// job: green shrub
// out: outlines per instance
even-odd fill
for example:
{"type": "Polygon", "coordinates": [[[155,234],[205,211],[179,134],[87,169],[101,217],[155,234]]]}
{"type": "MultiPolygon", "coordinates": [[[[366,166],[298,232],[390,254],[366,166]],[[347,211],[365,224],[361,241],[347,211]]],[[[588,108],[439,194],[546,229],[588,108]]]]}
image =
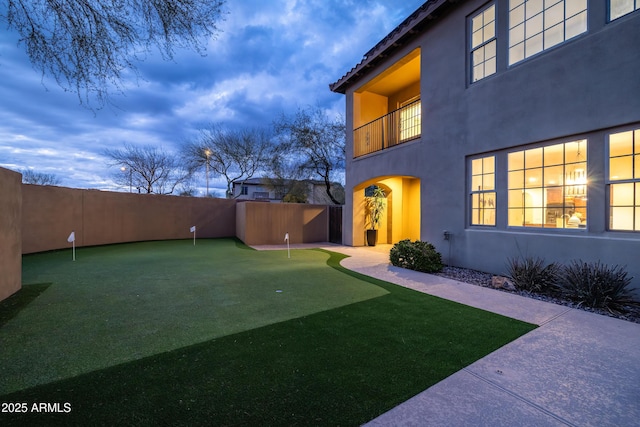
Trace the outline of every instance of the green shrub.
{"type": "Polygon", "coordinates": [[[574,261],[569,265],[565,267],[559,284],[561,290],[566,297],[586,306],[594,308],[605,308],[611,311],[615,311],[628,304],[638,304],[633,299],[632,291],[628,287],[631,282],[632,278],[627,276],[627,272],[620,266],[608,266],[599,262],[591,263],[580,261],[574,261]]]}
{"type": "Polygon", "coordinates": [[[412,243],[408,238],[395,244],[390,251],[390,260],[392,265],[417,271],[429,273],[438,272],[442,270],[443,266],[441,259],[441,254],[436,251],[434,246],[430,243],[416,240],[412,243]]]}
{"type": "Polygon", "coordinates": [[[507,274],[516,288],[527,292],[552,293],[556,290],[557,283],[561,268],[558,264],[554,263],[546,265],[544,259],[535,257],[522,258],[510,258],[507,263],[507,274]]]}

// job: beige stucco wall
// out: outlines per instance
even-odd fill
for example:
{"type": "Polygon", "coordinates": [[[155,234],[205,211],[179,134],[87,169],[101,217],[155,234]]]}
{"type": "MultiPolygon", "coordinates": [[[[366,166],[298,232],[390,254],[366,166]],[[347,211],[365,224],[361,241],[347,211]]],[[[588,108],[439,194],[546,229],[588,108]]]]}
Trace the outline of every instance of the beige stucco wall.
{"type": "Polygon", "coordinates": [[[407,87],[401,90],[389,97],[389,104],[388,108],[390,112],[399,108],[401,103],[405,102],[410,99],[420,95],[420,82],[419,80],[407,87]]]}
{"type": "Polygon", "coordinates": [[[403,178],[403,188],[402,209],[402,213],[404,220],[402,224],[402,232],[401,239],[420,240],[420,217],[421,213],[420,208],[420,180],[412,178],[403,178]]]}
{"type": "Polygon", "coordinates": [[[372,121],[383,116],[389,112],[388,107],[389,99],[384,96],[369,92],[354,93],[354,102],[356,105],[356,110],[359,114],[354,118],[354,129],[372,121]]]}
{"type": "Polygon", "coordinates": [[[284,244],[285,233],[289,233],[291,244],[300,243],[325,242],[329,240],[328,231],[328,207],[323,205],[293,204],[282,203],[278,204],[255,202],[246,202],[238,205],[237,214],[237,229],[236,236],[248,245],[263,245],[284,244]]]}
{"type": "Polygon", "coordinates": [[[0,168],[0,301],[17,292],[21,287],[21,258],[22,254],[21,229],[21,206],[22,198],[21,185],[21,174],[5,169],[0,168]]]}
{"type": "Polygon", "coordinates": [[[353,246],[362,246],[366,244],[366,230],[370,227],[365,206],[365,188],[371,185],[380,185],[387,195],[385,209],[381,218],[377,240],[377,244],[392,244],[404,239],[418,240],[420,236],[420,180],[416,178],[398,176],[396,177],[380,177],[368,180],[355,187],[351,195],[353,214],[351,236],[353,246]]]}
{"type": "Polygon", "coordinates": [[[76,246],[88,246],[137,241],[191,238],[190,226],[197,226],[197,238],[235,237],[235,200],[108,192],[35,185],[22,185],[22,250],[24,254],[69,247],[67,239],[72,230],[76,235],[76,246]]]}
{"type": "Polygon", "coordinates": [[[21,255],[70,247],[67,239],[72,230],[76,235],[76,246],[81,247],[126,242],[191,238],[190,226],[196,225],[198,238],[238,237],[249,245],[270,244],[284,244],[284,233],[289,233],[291,243],[328,242],[328,207],[323,205],[291,204],[276,204],[256,202],[238,202],[234,200],[122,193],[22,184],[19,173],[0,168],[0,301],[19,290],[21,286],[21,255]]]}
{"type": "Polygon", "coordinates": [[[236,234],[237,238],[246,243],[246,207],[249,202],[239,202],[236,206],[236,234]]]}

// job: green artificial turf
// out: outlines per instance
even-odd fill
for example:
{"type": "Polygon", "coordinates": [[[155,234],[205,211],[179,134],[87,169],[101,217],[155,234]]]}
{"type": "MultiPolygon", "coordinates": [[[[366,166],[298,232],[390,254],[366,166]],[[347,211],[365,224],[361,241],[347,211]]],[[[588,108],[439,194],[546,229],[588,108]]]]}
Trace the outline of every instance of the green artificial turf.
{"type": "Polygon", "coordinates": [[[3,425],[31,423],[69,425],[358,425],[371,419],[530,330],[535,326],[430,296],[347,271],[338,264],[343,255],[315,250],[292,251],[292,260],[286,259],[286,251],[262,252],[239,249],[233,240],[199,241],[190,256],[182,255],[184,242],[157,242],[84,249],[73,266],[61,267],[61,253],[27,256],[24,260],[24,280],[54,283],[0,329],[2,388],[0,402],[27,402],[30,414],[0,414],[3,425]],[[30,411],[34,402],[69,403],[70,413],[37,414],[30,411]],[[51,353],[47,345],[72,355],[49,363],[44,361],[51,353]],[[159,334],[155,329],[149,332],[157,340],[147,340],[143,330],[158,322],[170,330],[159,334]],[[187,280],[182,270],[216,271],[187,280]],[[229,322],[221,315],[206,318],[204,307],[235,319],[229,322]],[[63,319],[73,321],[78,331],[56,324],[63,319]],[[114,323],[121,316],[118,327],[103,328],[105,317],[114,323]],[[189,326],[169,327],[180,316],[189,326]],[[13,374],[12,387],[4,382],[6,371],[13,374]],[[106,364],[115,347],[118,359],[106,364]],[[14,371],[34,379],[20,381],[14,371]],[[140,301],[140,291],[154,295],[140,301]],[[46,366],[32,375],[31,366],[46,366]],[[75,347],[91,352],[85,357],[75,347]],[[90,307],[88,313],[73,306],[90,307]],[[40,317],[30,312],[48,311],[40,317]],[[93,267],[79,267],[85,261],[93,267]],[[189,281],[202,281],[199,287],[189,281]],[[208,255],[197,256],[199,249],[208,255]],[[121,339],[128,344],[115,345],[121,339]]]}
{"type": "Polygon", "coordinates": [[[45,283],[41,284],[35,284],[24,288],[2,301],[0,301],[0,327],[17,315],[21,310],[27,306],[36,298],[50,286],[50,283],[45,283]]]}
{"type": "Polygon", "coordinates": [[[313,251],[296,251],[290,260],[283,252],[261,252],[243,249],[234,239],[220,240],[200,240],[194,248],[192,241],[168,241],[106,246],[77,250],[77,261],[71,261],[70,250],[26,256],[23,261],[23,283],[53,282],[44,293],[21,311],[16,321],[7,323],[0,333],[2,376],[0,394],[92,371],[231,334],[387,294],[385,290],[345,275],[326,266],[327,255],[313,251]],[[34,361],[28,356],[38,354],[34,361]]]}

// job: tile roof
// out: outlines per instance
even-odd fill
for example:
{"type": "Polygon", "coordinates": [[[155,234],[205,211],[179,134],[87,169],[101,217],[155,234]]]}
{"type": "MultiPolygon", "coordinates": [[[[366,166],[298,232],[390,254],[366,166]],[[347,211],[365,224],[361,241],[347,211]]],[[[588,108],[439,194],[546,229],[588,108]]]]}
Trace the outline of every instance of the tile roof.
{"type": "Polygon", "coordinates": [[[336,82],[329,85],[331,91],[344,94],[348,86],[354,83],[370,71],[381,61],[390,55],[396,50],[418,35],[429,24],[438,18],[444,10],[448,8],[453,4],[457,3],[461,0],[428,0],[408,17],[364,55],[362,61],[355,66],[336,82]]]}

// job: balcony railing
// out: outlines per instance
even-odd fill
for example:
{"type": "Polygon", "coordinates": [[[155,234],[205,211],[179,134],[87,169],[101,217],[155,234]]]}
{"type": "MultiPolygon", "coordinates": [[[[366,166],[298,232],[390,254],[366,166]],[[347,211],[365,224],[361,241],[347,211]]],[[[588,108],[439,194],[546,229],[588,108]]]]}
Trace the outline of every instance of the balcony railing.
{"type": "Polygon", "coordinates": [[[419,138],[421,135],[421,100],[419,99],[411,103],[387,114],[354,130],[354,158],[382,150],[391,147],[419,138]]]}

